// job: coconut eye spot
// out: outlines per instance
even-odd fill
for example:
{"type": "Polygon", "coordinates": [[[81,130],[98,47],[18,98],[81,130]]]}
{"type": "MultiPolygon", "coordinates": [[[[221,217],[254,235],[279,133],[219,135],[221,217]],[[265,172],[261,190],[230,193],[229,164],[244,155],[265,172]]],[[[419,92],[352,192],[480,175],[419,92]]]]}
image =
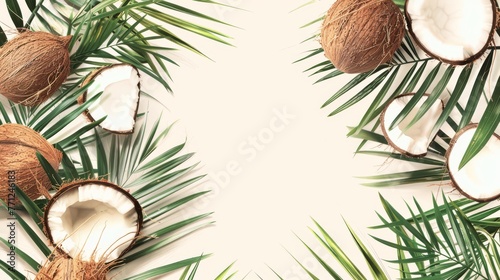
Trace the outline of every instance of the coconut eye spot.
{"type": "Polygon", "coordinates": [[[407,2],[406,12],[411,16],[411,27],[414,35],[427,51],[441,58],[453,61],[462,61],[481,52],[484,46],[488,44],[490,34],[493,27],[493,21],[494,17],[491,0],[411,0],[407,2]]]}
{"type": "Polygon", "coordinates": [[[110,261],[119,257],[135,238],[138,225],[138,215],[133,202],[122,193],[112,188],[95,184],[89,184],[72,189],[59,196],[49,209],[48,216],[48,226],[51,232],[53,242],[58,245],[72,257],[78,257],[83,260],[105,260],[110,261]]]}

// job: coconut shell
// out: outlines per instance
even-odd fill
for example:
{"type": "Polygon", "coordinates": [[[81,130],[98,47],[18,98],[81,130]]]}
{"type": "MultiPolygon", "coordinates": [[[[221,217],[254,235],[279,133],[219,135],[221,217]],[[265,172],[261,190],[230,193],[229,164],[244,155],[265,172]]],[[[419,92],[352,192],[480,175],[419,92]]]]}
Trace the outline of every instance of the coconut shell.
{"type": "Polygon", "coordinates": [[[430,50],[425,45],[415,34],[412,22],[412,17],[408,11],[408,3],[412,0],[406,0],[405,3],[405,16],[408,32],[417,46],[421,49],[428,55],[433,58],[448,64],[453,65],[466,65],[472,63],[483,55],[488,48],[488,47],[492,42],[495,34],[495,30],[500,27],[499,24],[500,19],[498,10],[497,9],[496,1],[492,0],[491,1],[493,21],[492,25],[490,29],[487,41],[483,47],[476,53],[471,55],[467,58],[463,60],[450,60],[439,56],[434,53],[430,50]]]}
{"type": "Polygon", "coordinates": [[[4,124],[0,126],[0,157],[1,161],[0,168],[0,198],[4,200],[9,206],[20,204],[18,199],[13,200],[14,189],[11,187],[15,185],[21,189],[32,199],[36,199],[42,195],[39,188],[48,189],[52,187],[51,182],[36,156],[39,151],[55,170],[57,170],[62,159],[62,153],[56,149],[42,136],[37,132],[28,127],[18,124],[4,124]]]}
{"type": "Polygon", "coordinates": [[[321,32],[320,41],[323,48],[325,56],[330,60],[337,69],[346,73],[361,73],[371,71],[380,65],[390,61],[394,53],[400,47],[405,31],[404,17],[398,7],[390,0],[337,0],[330,8],[323,22],[321,32]]]}
{"type": "Polygon", "coordinates": [[[57,254],[49,261],[45,265],[41,267],[34,280],[70,280],[74,279],[97,280],[103,280],[107,279],[107,272],[109,271],[110,265],[102,261],[101,262],[89,261],[84,261],[77,259],[73,259],[66,256],[57,254]]]}
{"type": "MultiPolygon", "coordinates": [[[[406,93],[395,97],[386,104],[379,117],[381,129],[384,137],[386,140],[388,145],[398,152],[407,157],[421,158],[426,156],[427,152],[420,154],[415,154],[408,151],[400,147],[393,141],[389,135],[388,130],[389,132],[389,127],[386,127],[386,123],[385,121],[386,117],[386,113],[388,108],[394,100],[415,95],[415,93],[406,93]]],[[[444,108],[444,103],[440,98],[439,100],[442,111],[444,108]]],[[[429,140],[433,140],[437,135],[433,135],[429,140]]],[[[426,93],[422,95],[427,97],[431,95],[426,93]]]]}
{"type": "MultiPolygon", "coordinates": [[[[83,87],[90,83],[100,74],[105,71],[114,67],[125,65],[132,67],[137,73],[140,78],[139,71],[134,65],[123,63],[118,64],[114,64],[102,67],[95,70],[90,73],[82,83],[80,87],[83,87]]],[[[115,134],[132,134],[134,131],[134,129],[125,131],[119,131],[106,129],[106,128],[100,125],[100,127],[106,130],[115,134]]],[[[86,119],[91,122],[95,122],[96,120],[88,109],[82,112],[86,119]]],[[[87,90],[80,96],[79,96],[77,100],[78,104],[84,104],[87,100],[87,90]]],[[[138,96],[139,98],[135,110],[134,120],[136,120],[139,105],[140,97],[140,93],[138,96]]],[[[140,81],[137,85],[140,91],[140,81]]]]}
{"type": "MultiPolygon", "coordinates": [[[[57,252],[68,257],[70,257],[68,253],[61,248],[54,240],[49,223],[49,214],[50,210],[56,201],[67,192],[80,187],[84,185],[90,184],[94,184],[103,186],[111,188],[122,194],[130,200],[134,205],[135,210],[137,214],[137,221],[136,238],[132,240],[128,247],[124,249],[121,253],[119,257],[123,256],[124,254],[132,248],[136,240],[139,235],[142,228],[143,223],[143,219],[142,208],[138,201],[126,190],[119,186],[115,184],[105,180],[90,179],[88,180],[79,180],[64,184],[59,189],[52,197],[48,202],[45,208],[43,220],[44,231],[50,242],[56,248],[57,252]]],[[[118,238],[119,236],[121,233],[117,234],[118,238]]]]}
{"type": "MultiPolygon", "coordinates": [[[[446,168],[450,177],[453,188],[457,190],[464,196],[472,200],[480,202],[489,202],[500,198],[500,192],[492,196],[479,198],[472,195],[467,192],[464,188],[466,186],[461,187],[455,175],[452,171],[450,160],[450,156],[457,142],[463,134],[467,131],[471,129],[475,129],[478,127],[478,123],[470,123],[458,131],[450,141],[450,145],[445,154],[446,164],[446,168]]],[[[500,135],[496,133],[493,133],[492,138],[500,139],[500,135]]],[[[473,187],[478,188],[483,186],[475,186],[473,187]]],[[[493,163],[488,162],[489,165],[493,163]]],[[[495,181],[497,184],[498,186],[498,181],[495,181]]]]}
{"type": "Polygon", "coordinates": [[[51,95],[59,89],[70,73],[70,57],[68,49],[68,45],[72,36],[65,36],[63,37],[44,32],[37,32],[25,31],[6,43],[0,50],[0,93],[13,102],[28,106],[34,106],[42,103],[48,99],[51,95]]]}

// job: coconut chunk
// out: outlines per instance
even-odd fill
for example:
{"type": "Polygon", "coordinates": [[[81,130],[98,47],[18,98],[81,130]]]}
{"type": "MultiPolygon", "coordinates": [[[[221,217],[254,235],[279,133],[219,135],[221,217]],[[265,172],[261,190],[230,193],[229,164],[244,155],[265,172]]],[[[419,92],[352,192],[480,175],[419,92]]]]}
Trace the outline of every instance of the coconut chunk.
{"type": "Polygon", "coordinates": [[[86,116],[92,121],[107,117],[100,125],[102,128],[115,133],[132,133],[134,129],[137,110],[139,101],[140,89],[140,78],[138,70],[134,66],[127,64],[117,64],[102,68],[91,74],[84,83],[85,84],[92,82],[87,91],[79,101],[81,103],[102,92],[102,94],[95,102],[91,104],[86,112],[86,116]]]}
{"type": "Polygon", "coordinates": [[[77,257],[84,261],[103,261],[110,262],[120,257],[133,243],[138,235],[142,222],[142,213],[138,202],[127,192],[121,188],[108,182],[90,180],[71,184],[67,187],[63,186],[59,192],[50,200],[44,217],[46,231],[52,243],[72,258],[77,257]]]}
{"type": "Polygon", "coordinates": [[[477,124],[472,124],[465,127],[455,135],[451,142],[450,148],[447,152],[447,167],[454,186],[463,194],[469,198],[479,201],[490,201],[500,197],[500,185],[498,182],[498,169],[500,165],[500,136],[495,134],[491,137],[484,148],[466,164],[463,168],[459,170],[459,165],[468,147],[477,128],[477,124]]]}
{"type": "Polygon", "coordinates": [[[410,128],[408,126],[424,103],[427,99],[429,95],[424,95],[417,103],[417,104],[403,120],[394,129],[389,130],[392,123],[397,116],[403,109],[413,96],[413,94],[405,94],[397,97],[390,102],[384,109],[381,115],[381,126],[384,136],[390,145],[396,150],[404,155],[416,157],[421,157],[427,155],[427,150],[435,135],[431,135],[433,127],[443,110],[443,102],[439,99],[433,103],[428,112],[423,116],[414,124],[410,128]]]}
{"type": "Polygon", "coordinates": [[[407,24],[410,33],[417,43],[426,53],[435,58],[456,65],[462,65],[471,62],[481,56],[490,42],[492,38],[496,22],[496,5],[490,0],[407,0],[405,9],[407,24]]]}

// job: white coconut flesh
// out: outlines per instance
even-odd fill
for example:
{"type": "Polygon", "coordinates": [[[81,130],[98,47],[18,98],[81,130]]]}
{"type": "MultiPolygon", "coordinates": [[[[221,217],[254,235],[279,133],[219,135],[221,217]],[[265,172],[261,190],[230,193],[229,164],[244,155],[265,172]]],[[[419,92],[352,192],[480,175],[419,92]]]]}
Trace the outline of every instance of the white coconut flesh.
{"type": "Polygon", "coordinates": [[[490,36],[494,23],[494,16],[492,4],[490,0],[407,0],[406,12],[411,17],[411,28],[415,36],[425,49],[437,56],[443,59],[454,61],[463,61],[480,52],[489,42],[490,36]]]}
{"type": "Polygon", "coordinates": [[[494,136],[491,137],[484,148],[467,163],[463,168],[459,170],[459,165],[464,155],[466,150],[469,145],[476,130],[476,126],[465,131],[457,137],[456,141],[451,148],[447,158],[448,170],[456,185],[464,194],[473,199],[481,201],[494,199],[500,195],[500,185],[498,181],[498,175],[500,163],[500,139],[494,136]]]}
{"type": "Polygon", "coordinates": [[[424,95],[417,103],[417,104],[401,122],[391,130],[388,130],[394,120],[414,95],[403,95],[393,100],[386,108],[383,115],[383,127],[384,133],[390,145],[391,145],[399,151],[408,155],[421,156],[426,154],[428,148],[435,135],[431,135],[433,127],[443,110],[442,104],[439,99],[433,103],[428,112],[421,117],[416,123],[409,127],[408,126],[428,97],[424,95]]]}
{"type": "Polygon", "coordinates": [[[138,71],[132,66],[125,64],[119,64],[102,70],[94,77],[93,82],[89,87],[87,93],[87,100],[102,92],[100,98],[90,105],[88,110],[93,119],[96,120],[106,117],[106,119],[99,125],[107,130],[122,133],[130,132],[134,130],[136,112],[139,99],[140,90],[139,85],[140,80],[138,71]]]}
{"type": "Polygon", "coordinates": [[[58,244],[60,248],[73,258],[78,257],[85,261],[93,260],[98,261],[104,259],[108,262],[118,258],[124,250],[128,248],[136,237],[138,229],[138,214],[134,204],[129,198],[122,193],[110,187],[96,184],[86,184],[70,190],[57,198],[50,208],[47,214],[48,227],[54,244],[58,244]]]}

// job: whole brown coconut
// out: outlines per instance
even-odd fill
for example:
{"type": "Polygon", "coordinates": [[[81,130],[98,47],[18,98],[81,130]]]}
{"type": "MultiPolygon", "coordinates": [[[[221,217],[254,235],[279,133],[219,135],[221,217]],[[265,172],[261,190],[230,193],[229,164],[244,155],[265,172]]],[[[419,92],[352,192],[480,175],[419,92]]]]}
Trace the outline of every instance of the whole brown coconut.
{"type": "Polygon", "coordinates": [[[90,261],[83,261],[78,259],[74,259],[61,255],[56,255],[53,259],[40,268],[34,280],[69,280],[74,279],[97,280],[103,280],[107,279],[106,275],[109,269],[110,265],[105,263],[104,261],[100,262],[90,261]]]}
{"type": "Polygon", "coordinates": [[[398,7],[390,0],[337,0],[330,8],[323,22],[321,33],[320,41],[326,56],[333,64],[337,69],[346,73],[361,73],[370,71],[382,64],[388,62],[399,47],[403,38],[405,30],[404,18],[398,7]]]}
{"type": "Polygon", "coordinates": [[[0,128],[0,198],[11,207],[19,204],[19,200],[15,195],[15,187],[21,188],[31,199],[35,199],[42,195],[39,188],[50,189],[51,183],[36,155],[37,151],[41,153],[53,168],[57,170],[62,158],[62,153],[56,149],[43,137],[37,132],[25,126],[18,124],[2,124],[0,128]]]}
{"type": "Polygon", "coordinates": [[[68,47],[71,36],[60,37],[46,32],[37,32],[25,31],[6,43],[0,50],[0,93],[13,102],[28,106],[34,106],[40,104],[48,99],[54,92],[58,90],[68,76],[70,71],[70,63],[68,47]]]}

